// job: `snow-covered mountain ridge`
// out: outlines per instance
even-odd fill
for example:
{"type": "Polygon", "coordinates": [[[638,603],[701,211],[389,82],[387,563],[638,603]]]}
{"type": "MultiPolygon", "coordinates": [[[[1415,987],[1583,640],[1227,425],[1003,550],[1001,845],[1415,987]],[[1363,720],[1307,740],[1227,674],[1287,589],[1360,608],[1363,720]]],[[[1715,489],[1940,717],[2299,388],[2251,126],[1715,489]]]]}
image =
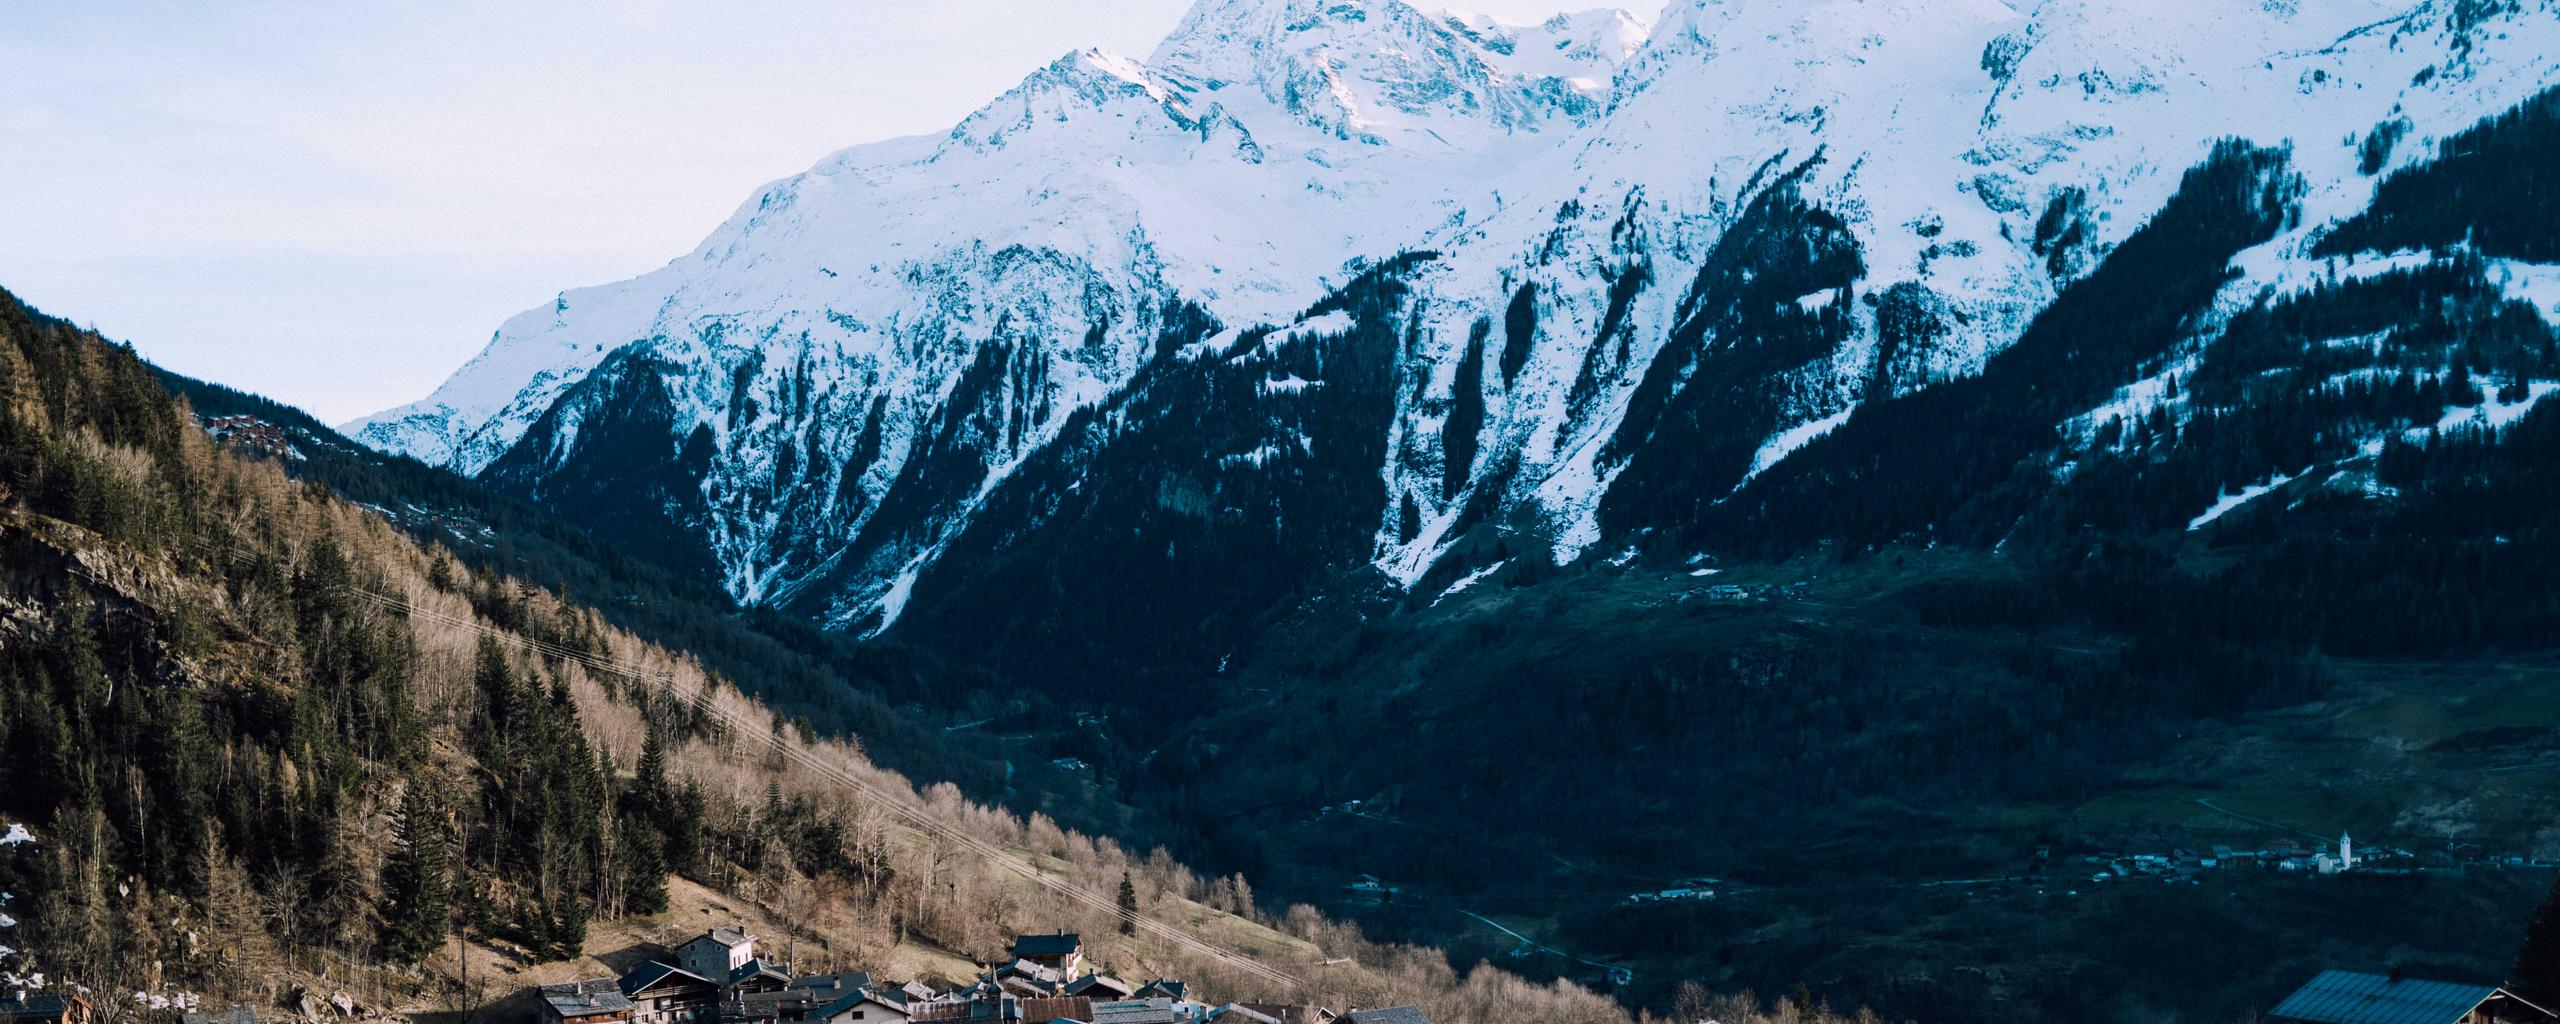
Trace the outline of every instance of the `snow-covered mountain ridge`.
{"type": "MultiPolygon", "coordinates": [[[[1495,529],[1573,559],[1612,535],[1659,525],[1638,512],[1606,510],[1613,490],[1691,505],[1718,502],[1871,402],[1973,374],[2164,204],[2219,138],[2290,147],[2305,188],[2299,227],[2244,255],[2236,302],[2256,283],[2301,279],[2320,231],[2369,202],[2377,176],[2559,79],[2560,20],[2548,2],[2196,0],[2144,5],[2068,0],[1678,0],[1651,26],[1617,11],[1561,16],[1533,27],[1425,13],[1397,0],[1202,0],[1146,62],[1088,50],[1041,69],[944,135],[855,147],[759,192],[692,254],[634,281],[574,291],[504,324],[486,351],[425,401],[350,425],[351,434],[563,504],[611,496],[599,476],[664,467],[666,479],[589,518],[656,520],[742,599],[788,605],[840,626],[884,627],[1020,467],[1088,457],[1113,434],[1063,441],[1076,410],[1132,409],[1135,395],[1219,395],[1145,384],[1166,355],[1249,352],[1341,321],[1256,340],[1392,252],[1424,250],[1398,306],[1397,356],[1366,552],[1351,552],[1408,585],[1425,580],[1468,536],[1495,529]],[[2369,138],[2404,139],[2374,164],[2369,138]]],[[[1201,457],[1285,475],[1347,447],[1302,425],[1201,457]]],[[[1331,383],[1312,366],[1253,386],[1262,403],[1304,403],[1331,383]]],[[[1043,528],[1038,518],[984,526],[1018,542],[1043,528]]],[[[1223,407],[1149,412],[1149,416],[1264,416],[1223,407]]]]}

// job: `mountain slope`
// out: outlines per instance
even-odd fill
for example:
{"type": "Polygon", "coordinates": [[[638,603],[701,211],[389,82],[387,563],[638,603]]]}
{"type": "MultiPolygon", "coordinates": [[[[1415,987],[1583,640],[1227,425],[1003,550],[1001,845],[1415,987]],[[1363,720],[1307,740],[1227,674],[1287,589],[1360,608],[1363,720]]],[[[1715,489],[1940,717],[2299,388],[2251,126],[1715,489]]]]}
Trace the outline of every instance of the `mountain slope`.
{"type": "Polygon", "coordinates": [[[1620,21],[1584,18],[1532,33],[1533,60],[1518,60],[1520,38],[1424,16],[1398,0],[1203,3],[1145,64],[1093,50],[1062,57],[942,136],[856,147],[760,192],[689,256],[635,281],[572,292],[503,326],[487,351],[426,402],[349,426],[349,434],[575,509],[577,491],[546,492],[541,480],[600,479],[604,468],[666,463],[634,527],[688,564],[709,565],[742,601],[814,603],[835,623],[884,610],[966,514],[973,498],[1083,408],[1114,394],[1201,310],[1220,322],[1255,323],[1307,304],[1360,259],[1471,210],[1473,183],[1598,113],[1600,90],[1633,38],[1620,21]]]}

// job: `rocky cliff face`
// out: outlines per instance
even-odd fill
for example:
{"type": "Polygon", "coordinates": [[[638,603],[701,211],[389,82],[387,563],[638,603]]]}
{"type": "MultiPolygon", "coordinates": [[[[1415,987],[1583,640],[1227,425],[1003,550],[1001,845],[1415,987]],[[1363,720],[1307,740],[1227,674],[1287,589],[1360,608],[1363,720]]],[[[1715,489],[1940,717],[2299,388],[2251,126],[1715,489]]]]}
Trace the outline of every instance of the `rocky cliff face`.
{"type": "Polygon", "coordinates": [[[2369,203],[2381,178],[2554,80],[2560,20],[2549,3],[2377,0],[2120,5],[2089,0],[1680,0],[1651,28],[1611,11],[1518,26],[1426,14],[1396,0],[1204,0],[1144,63],[1093,51],[1066,56],[940,136],[857,147],[761,191],[694,253],[635,281],[576,291],[504,325],[488,350],[427,401],[352,425],[366,441],[473,472],[717,576],[734,595],[871,631],[929,605],[922,631],[957,629],[998,605],[1147,614],[1164,629],[1202,613],[1241,623],[1288,588],[1205,611],[1181,596],[1215,592],[1223,558],[1299,583],[1354,566],[1423,591],[1522,553],[1568,561],[1649,536],[1705,545],[1719,508],[1872,405],[1975,379],[2162,211],[2228,138],[2283,157],[2259,184],[2282,194],[2264,233],[2236,235],[2227,280],[2148,354],[2107,371],[2135,390],[2262,295],[2301,289],[2325,270],[2319,238],[2369,203]],[[1002,594],[969,577],[1003,564],[1023,574],[1002,594]]]}

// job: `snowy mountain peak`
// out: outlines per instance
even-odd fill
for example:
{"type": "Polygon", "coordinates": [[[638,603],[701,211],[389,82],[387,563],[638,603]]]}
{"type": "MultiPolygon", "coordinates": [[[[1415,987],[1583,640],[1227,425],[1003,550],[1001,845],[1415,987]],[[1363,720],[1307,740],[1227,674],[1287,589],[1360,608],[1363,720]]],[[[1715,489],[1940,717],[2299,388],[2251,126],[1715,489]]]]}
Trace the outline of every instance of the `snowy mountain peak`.
{"type": "MultiPolygon", "coordinates": [[[[1083,481],[1065,460],[1101,451],[1175,353],[1222,350],[1260,325],[1281,325],[1401,251],[1438,255],[1397,265],[1412,289],[1392,336],[1394,387],[1375,409],[1385,453],[1284,430],[1213,458],[1262,467],[1276,450],[1354,459],[1383,491],[1367,556],[1397,580],[1421,581],[1485,528],[1535,529],[1567,560],[1604,539],[1599,507],[1639,450],[1698,450],[1717,460],[1682,483],[1712,503],[1870,403],[1973,374],[2166,201],[2183,173],[2224,137],[2295,147],[2315,227],[2368,200],[2375,171],[2554,79],[2551,10],[2440,0],[1676,0],[1656,24],[1604,9],[1524,24],[1420,10],[1402,0],[1201,0],[1147,60],[1081,50],[1039,68],[943,134],[855,146],[757,191],[694,251],[643,278],[573,291],[505,322],[486,350],[426,400],[352,425],[360,438],[563,504],[582,500],[550,486],[653,471],[655,491],[611,513],[655,522],[651,538],[693,538],[732,595],[871,630],[896,622],[915,587],[975,522],[1032,530],[987,510],[1000,493],[1037,507],[1083,481]],[[1822,341],[1776,354],[1744,341],[1768,311],[1818,321],[1822,341]],[[2411,141],[2371,156],[2351,142],[2386,123],[2411,141]]],[[[1254,418],[1303,399],[1359,394],[1312,365],[1243,384],[1187,415],[1254,418]]],[[[1175,473],[1156,504],[1185,516],[1216,507],[1175,473]]],[[[1273,338],[1339,332],[1338,311],[1273,338]]]]}
{"type": "Polygon", "coordinates": [[[1625,10],[1603,9],[1560,13],[1535,24],[1514,24],[1489,16],[1451,13],[1442,15],[1443,20],[1504,61],[1516,73],[1564,81],[1595,93],[1606,88],[1619,70],[1642,48],[1650,32],[1650,24],[1625,10]]]}
{"type": "MultiPolygon", "coordinates": [[[[1703,62],[1727,61],[1729,74],[1771,73],[1783,76],[1794,68],[1868,64],[1871,54],[1891,48],[1905,52],[1927,49],[1953,35],[1971,34],[1978,26],[2019,20],[2018,10],[2002,0],[1686,0],[1667,8],[1648,41],[1635,80],[1649,79],[1669,68],[1703,62]]],[[[1755,81],[1760,87],[1783,90],[1790,80],[1782,77],[1755,81]]]]}
{"type": "Polygon", "coordinates": [[[1157,108],[1182,129],[1191,131],[1196,123],[1167,86],[1134,60],[1098,48],[1071,52],[1025,78],[1023,82],[964,119],[950,134],[951,144],[972,148],[1000,148],[1009,135],[1046,123],[1069,122],[1084,114],[1109,110],[1120,103],[1134,103],[1157,108]]]}
{"type": "Polygon", "coordinates": [[[1559,56],[1546,32],[1535,46],[1522,47],[1515,33],[1487,33],[1462,20],[1430,15],[1400,0],[1200,0],[1150,58],[1147,65],[1189,95],[1223,98],[1243,89],[1299,121],[1347,140],[1380,144],[1412,138],[1456,145],[1475,134],[1532,131],[1582,124],[1597,112],[1606,82],[1632,47],[1611,45],[1600,16],[1561,19],[1558,32],[1589,28],[1593,39],[1565,39],[1567,53],[1559,56]]]}

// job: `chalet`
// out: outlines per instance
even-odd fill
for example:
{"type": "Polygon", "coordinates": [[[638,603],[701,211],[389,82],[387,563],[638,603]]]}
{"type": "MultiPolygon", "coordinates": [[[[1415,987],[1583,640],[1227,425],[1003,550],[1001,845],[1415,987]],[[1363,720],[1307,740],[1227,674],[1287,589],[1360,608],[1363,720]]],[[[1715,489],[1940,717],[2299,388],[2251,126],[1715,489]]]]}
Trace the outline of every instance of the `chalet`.
{"type": "Polygon", "coordinates": [[[1065,987],[1064,994],[1071,996],[1080,996],[1103,1000],[1125,1000],[1137,995],[1137,988],[1126,982],[1109,975],[1096,973],[1079,979],[1065,987]]]}
{"type": "Polygon", "coordinates": [[[1400,891],[1397,887],[1389,885],[1373,875],[1361,874],[1345,887],[1352,895],[1353,900],[1372,903],[1382,903],[1392,900],[1400,891]]]}
{"type": "Polygon", "coordinates": [[[713,1018],[719,1006],[720,987],[709,979],[689,971],[663,963],[649,962],[640,965],[620,979],[618,986],[633,1005],[631,1024],[696,1024],[713,1018]]]}
{"type": "Polygon", "coordinates": [[[808,975],[791,979],[787,987],[796,990],[805,990],[826,995],[830,998],[846,993],[871,988],[873,984],[873,976],[867,972],[842,972],[831,974],[808,975]]]}
{"type": "Polygon", "coordinates": [[[620,989],[618,979],[603,978],[569,983],[543,986],[537,991],[541,1000],[540,1017],[547,1024],[632,1024],[636,1004],[620,989]]]}
{"type": "Polygon", "coordinates": [[[1182,981],[1170,979],[1157,979],[1147,983],[1129,994],[1129,998],[1168,998],[1178,1002],[1187,999],[1187,985],[1182,981]]]}
{"type": "Polygon", "coordinates": [[[12,996],[0,997],[0,1024],[92,1024],[94,1017],[93,1007],[85,998],[77,994],[57,995],[30,995],[21,991],[12,996]]]}
{"type": "Polygon", "coordinates": [[[892,992],[875,991],[866,987],[853,990],[812,1010],[806,1019],[814,1024],[907,1024],[911,1017],[907,1004],[892,992]]]}
{"type": "Polygon", "coordinates": [[[1054,969],[1064,978],[1074,978],[1080,974],[1084,956],[1079,935],[1072,933],[1017,936],[1012,945],[1011,951],[1014,958],[1054,969]]]}
{"type": "Polygon", "coordinates": [[[2408,979],[2393,975],[2331,970],[2317,976],[2267,1013],[2266,1019],[2277,1024],[2553,1024],[2560,1017],[2498,986],[2408,979]]]}
{"type": "Polygon", "coordinates": [[[733,998],[751,994],[781,993],[790,986],[791,977],[782,967],[761,959],[750,960],[733,971],[723,985],[724,992],[733,998]]]}
{"type": "Polygon", "coordinates": [[[1017,959],[996,969],[991,975],[996,985],[1004,991],[1028,998],[1058,995],[1068,979],[1060,969],[1026,959],[1017,959]]]}
{"type": "Polygon", "coordinates": [[[1376,1010],[1352,1010],[1343,1019],[1351,1024],[1431,1024],[1419,1008],[1408,1005],[1376,1010]]]}
{"type": "Polygon", "coordinates": [[[741,928],[716,928],[675,948],[676,966],[699,977],[710,979],[723,987],[755,958],[754,949],[755,937],[741,928]]]}

